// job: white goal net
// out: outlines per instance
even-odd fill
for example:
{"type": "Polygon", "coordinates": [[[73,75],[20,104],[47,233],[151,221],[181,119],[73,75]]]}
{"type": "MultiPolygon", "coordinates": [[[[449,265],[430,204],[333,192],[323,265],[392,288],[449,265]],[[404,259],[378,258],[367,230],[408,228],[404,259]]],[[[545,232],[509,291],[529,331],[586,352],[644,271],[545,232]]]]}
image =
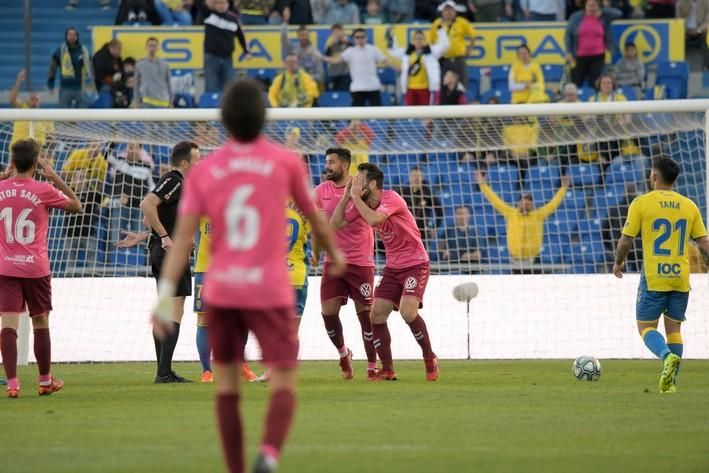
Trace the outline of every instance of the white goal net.
{"type": "MultiPolygon", "coordinates": [[[[707,183],[705,118],[709,100],[595,104],[271,110],[266,134],[303,154],[315,185],[322,179],[325,149],[341,145],[352,150],[355,163],[369,161],[383,168],[386,187],[398,190],[406,199],[419,224],[433,267],[423,310],[439,358],[569,358],[585,353],[601,357],[643,357],[647,356],[634,324],[635,293],[641,267],[639,240],[629,258],[627,277],[619,281],[609,274],[615,245],[631,198],[648,190],[651,158],[661,155],[675,159],[682,167],[676,190],[696,201],[705,216],[707,183]],[[467,319],[465,307],[450,295],[455,284],[473,280],[481,288],[467,319]],[[520,206],[534,210],[522,225],[513,216],[520,206]]],[[[216,110],[64,111],[0,110],[0,165],[6,166],[12,141],[29,135],[41,142],[43,153],[76,191],[86,208],[82,215],[52,214],[49,237],[55,309],[51,318],[55,361],[107,361],[150,360],[154,356],[147,315],[156,295],[145,245],[122,250],[114,247],[122,232],[144,230],[138,203],[169,166],[170,147],[180,141],[195,141],[206,155],[227,138],[216,110]]],[[[709,281],[700,259],[692,247],[692,290],[685,329],[686,357],[709,358],[709,281]]],[[[333,359],[334,352],[321,324],[318,272],[313,270],[301,336],[302,359],[333,359]]],[[[402,322],[391,318],[394,358],[416,358],[421,353],[402,322]]],[[[186,314],[175,359],[196,360],[193,318],[186,314]]],[[[349,306],[342,315],[347,341],[357,356],[363,357],[354,310],[349,306]]],[[[383,269],[384,257],[378,246],[376,257],[378,273],[383,269]]],[[[251,356],[259,356],[255,347],[249,346],[251,356]]]]}

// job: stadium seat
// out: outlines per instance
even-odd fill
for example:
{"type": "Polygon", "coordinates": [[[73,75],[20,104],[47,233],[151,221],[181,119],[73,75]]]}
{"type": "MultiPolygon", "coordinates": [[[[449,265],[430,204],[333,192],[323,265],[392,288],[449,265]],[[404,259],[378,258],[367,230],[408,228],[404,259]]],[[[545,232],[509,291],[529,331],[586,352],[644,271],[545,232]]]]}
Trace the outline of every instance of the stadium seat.
{"type": "Polygon", "coordinates": [[[199,108],[218,108],[219,104],[221,93],[214,93],[206,92],[201,95],[199,102],[199,108]]]}
{"type": "Polygon", "coordinates": [[[559,185],[559,170],[558,166],[554,166],[543,164],[538,164],[540,165],[531,166],[527,171],[525,182],[525,192],[533,192],[538,189],[550,189],[555,192],[559,185]]]}
{"type": "Polygon", "coordinates": [[[322,93],[318,100],[319,105],[322,107],[349,107],[352,101],[350,93],[341,91],[335,92],[327,91],[322,93]]]}
{"type": "Polygon", "coordinates": [[[687,62],[662,62],[657,64],[655,85],[665,85],[667,98],[672,99],[687,98],[687,88],[689,77],[689,67],[687,62]]]}
{"type": "Polygon", "coordinates": [[[591,97],[595,95],[596,93],[595,89],[592,88],[587,86],[584,86],[578,89],[578,98],[582,101],[588,101],[591,97]]]}
{"type": "Polygon", "coordinates": [[[604,219],[607,215],[609,208],[617,205],[625,198],[625,191],[624,184],[610,184],[605,187],[598,190],[593,197],[593,209],[592,214],[594,219],[604,219]]]}
{"type": "Polygon", "coordinates": [[[480,101],[481,101],[481,104],[487,104],[490,98],[494,96],[498,98],[499,102],[502,104],[509,104],[511,99],[511,95],[506,86],[504,89],[492,89],[482,94],[480,101]]]}
{"type": "Polygon", "coordinates": [[[270,85],[274,78],[279,73],[279,69],[267,68],[262,68],[260,69],[247,69],[247,75],[248,77],[270,85]]]}
{"type": "Polygon", "coordinates": [[[510,66],[506,65],[504,66],[499,66],[491,67],[489,75],[490,79],[490,89],[507,89],[509,85],[509,78],[510,66]]]}
{"type": "Polygon", "coordinates": [[[480,87],[481,77],[479,68],[474,66],[468,66],[468,77],[467,92],[466,96],[470,102],[471,100],[480,98],[480,87]]]}
{"type": "Polygon", "coordinates": [[[395,86],[397,82],[397,74],[395,70],[389,67],[382,68],[378,68],[378,75],[381,83],[385,86],[395,86]]]}
{"type": "Polygon", "coordinates": [[[643,183],[645,176],[645,171],[643,167],[642,162],[636,159],[628,160],[616,158],[611,162],[606,171],[606,182],[610,184],[615,183],[643,183]]]}
{"type": "Polygon", "coordinates": [[[594,186],[600,182],[600,170],[598,164],[577,164],[569,166],[567,173],[575,186],[594,186]]]}
{"type": "Polygon", "coordinates": [[[519,199],[519,175],[518,170],[515,166],[509,165],[491,165],[487,171],[487,180],[491,188],[502,198],[511,205],[515,205],[519,199]]]}
{"type": "Polygon", "coordinates": [[[564,66],[560,65],[543,65],[542,68],[545,83],[560,83],[563,77],[564,71],[564,66]]]}
{"type": "Polygon", "coordinates": [[[194,98],[191,94],[181,93],[179,94],[175,94],[173,101],[174,108],[195,108],[195,102],[194,98]]]}
{"type": "Polygon", "coordinates": [[[636,89],[633,87],[622,87],[617,89],[617,93],[618,92],[622,94],[630,101],[638,100],[638,95],[636,89]]]}
{"type": "Polygon", "coordinates": [[[90,108],[113,108],[113,99],[112,95],[108,92],[101,92],[96,99],[90,106],[90,108]]]}
{"type": "Polygon", "coordinates": [[[645,89],[644,94],[644,100],[661,100],[666,98],[666,87],[663,85],[656,85],[656,86],[645,89]]]}

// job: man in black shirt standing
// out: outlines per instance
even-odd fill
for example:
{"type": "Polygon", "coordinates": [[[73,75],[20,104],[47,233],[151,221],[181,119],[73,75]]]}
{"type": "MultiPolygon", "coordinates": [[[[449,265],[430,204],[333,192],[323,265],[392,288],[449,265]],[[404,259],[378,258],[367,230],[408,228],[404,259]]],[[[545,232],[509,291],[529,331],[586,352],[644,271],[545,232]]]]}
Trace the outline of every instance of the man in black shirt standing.
{"type": "Polygon", "coordinates": [[[248,60],[250,56],[238,13],[231,9],[227,0],[206,0],[203,9],[204,23],[205,27],[204,48],[205,92],[214,93],[221,93],[224,88],[234,77],[233,60],[232,56],[235,48],[234,43],[235,38],[238,40],[248,60]]]}
{"type": "MultiPolygon", "coordinates": [[[[158,282],[164,257],[172,245],[171,237],[175,227],[179,202],[183,185],[183,180],[191,165],[199,160],[200,154],[198,146],[191,142],[180,142],[173,148],[171,156],[171,170],[162,176],[154,189],[145,197],[140,206],[146,222],[151,230],[149,248],[153,276],[158,282]]],[[[187,266],[178,285],[175,300],[174,328],[161,341],[153,332],[158,368],[155,383],[190,382],[174,373],[171,366],[172,359],[179,335],[180,325],[183,314],[185,297],[192,295],[192,282],[190,268],[187,266]]]]}
{"type": "Polygon", "coordinates": [[[431,188],[425,181],[423,171],[417,166],[413,166],[409,172],[409,185],[401,187],[400,194],[406,202],[411,212],[414,216],[418,227],[421,232],[423,239],[427,249],[429,239],[434,238],[436,231],[440,228],[443,217],[443,208],[440,200],[433,192],[431,188]]]}

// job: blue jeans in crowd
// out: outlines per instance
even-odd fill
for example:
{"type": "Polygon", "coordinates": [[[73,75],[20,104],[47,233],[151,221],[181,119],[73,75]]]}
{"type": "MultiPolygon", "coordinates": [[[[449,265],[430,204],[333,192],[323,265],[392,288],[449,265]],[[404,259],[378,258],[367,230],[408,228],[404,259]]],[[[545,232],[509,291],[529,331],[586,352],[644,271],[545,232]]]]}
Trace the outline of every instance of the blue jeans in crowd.
{"type": "Polygon", "coordinates": [[[58,100],[59,100],[59,108],[85,108],[83,92],[81,89],[70,89],[60,88],[58,100]]]}
{"type": "Polygon", "coordinates": [[[162,0],[154,0],[154,5],[163,25],[169,25],[192,26],[192,18],[189,12],[185,11],[173,11],[164,4],[162,0]]]}
{"type": "Polygon", "coordinates": [[[266,16],[262,15],[254,15],[250,14],[242,13],[241,18],[243,25],[264,25],[268,24],[266,16]]]}
{"type": "Polygon", "coordinates": [[[212,93],[221,93],[227,84],[234,79],[235,75],[231,57],[227,58],[223,58],[206,53],[205,52],[204,57],[205,85],[205,92],[212,93]]]}

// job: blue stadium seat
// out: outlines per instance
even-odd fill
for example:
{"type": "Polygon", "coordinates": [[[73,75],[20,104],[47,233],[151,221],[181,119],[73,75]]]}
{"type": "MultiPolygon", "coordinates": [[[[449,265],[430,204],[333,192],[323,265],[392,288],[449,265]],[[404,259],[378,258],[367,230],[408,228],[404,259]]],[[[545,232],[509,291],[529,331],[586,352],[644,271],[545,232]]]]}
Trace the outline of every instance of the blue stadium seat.
{"type": "Polygon", "coordinates": [[[173,106],[176,108],[195,108],[195,102],[194,97],[190,94],[183,93],[179,93],[174,95],[173,102],[173,106]]]}
{"type": "Polygon", "coordinates": [[[626,160],[617,158],[613,160],[606,170],[606,182],[610,184],[615,183],[636,183],[641,184],[645,178],[645,172],[641,162],[638,160],[626,160]]]}
{"type": "Polygon", "coordinates": [[[247,69],[247,74],[249,78],[256,79],[268,84],[272,82],[275,77],[280,71],[279,69],[269,68],[262,68],[260,69],[247,69]]]}
{"type": "Polygon", "coordinates": [[[519,173],[517,167],[510,165],[491,165],[487,171],[487,180],[490,186],[499,196],[512,205],[515,205],[519,199],[519,173]]]}
{"type": "Polygon", "coordinates": [[[483,93],[480,100],[481,104],[487,104],[491,97],[496,96],[501,104],[509,104],[511,100],[511,95],[509,91],[505,85],[505,89],[493,89],[486,91],[488,92],[483,93]]]}
{"type": "Polygon", "coordinates": [[[489,76],[490,78],[490,89],[507,89],[509,85],[509,76],[510,68],[509,64],[504,66],[499,66],[491,67],[489,76]]]}
{"type": "Polygon", "coordinates": [[[661,100],[666,98],[666,87],[663,85],[654,85],[656,86],[645,89],[644,94],[644,100],[661,100]]]}
{"type": "Polygon", "coordinates": [[[587,86],[582,86],[582,87],[578,89],[578,96],[579,100],[584,101],[588,101],[591,97],[595,95],[596,93],[595,89],[592,88],[587,86]]]}
{"type": "Polygon", "coordinates": [[[113,108],[113,99],[112,95],[108,92],[101,92],[96,99],[91,105],[90,103],[90,108],[113,108]]]}
{"type": "Polygon", "coordinates": [[[511,272],[508,267],[510,263],[509,251],[506,244],[497,242],[497,244],[489,245],[483,255],[483,262],[494,265],[500,265],[499,267],[491,270],[491,274],[507,274],[511,272]]]}
{"type": "Polygon", "coordinates": [[[469,101],[476,99],[480,97],[480,87],[481,77],[479,68],[474,66],[468,66],[468,80],[467,89],[468,93],[466,95],[469,101]]]}
{"type": "Polygon", "coordinates": [[[636,89],[633,87],[621,87],[617,89],[617,93],[618,92],[622,94],[630,101],[638,100],[638,95],[636,89]]]}
{"type": "Polygon", "coordinates": [[[666,89],[667,98],[672,99],[687,98],[687,86],[689,78],[689,67],[687,62],[661,62],[657,64],[655,85],[664,85],[666,89]]]}
{"type": "Polygon", "coordinates": [[[349,107],[352,101],[351,96],[349,92],[339,91],[334,92],[332,91],[325,91],[319,96],[318,102],[321,107],[349,107]]]}
{"type": "Polygon", "coordinates": [[[569,166],[567,173],[575,186],[594,186],[600,182],[600,170],[598,164],[577,164],[569,166]]]}
{"type": "Polygon", "coordinates": [[[206,92],[201,95],[199,102],[199,108],[218,108],[221,94],[219,93],[214,93],[206,92]]]}
{"type": "Polygon", "coordinates": [[[598,219],[603,220],[607,215],[609,207],[617,206],[625,197],[625,193],[624,184],[620,184],[610,184],[605,187],[598,190],[593,197],[593,210],[592,214],[594,219],[598,219]]]}
{"type": "Polygon", "coordinates": [[[545,229],[543,244],[540,254],[540,262],[543,264],[559,264],[564,262],[566,257],[570,251],[570,245],[568,241],[568,235],[551,232],[545,229]]]}
{"type": "Polygon", "coordinates": [[[468,181],[469,182],[453,182],[448,185],[447,190],[451,195],[451,200],[454,205],[464,205],[462,204],[472,205],[473,201],[473,194],[474,192],[472,183],[468,181]]]}
{"type": "Polygon", "coordinates": [[[531,166],[527,171],[525,182],[525,191],[534,193],[538,189],[549,189],[555,192],[559,185],[559,170],[558,166],[554,166],[543,164],[538,164],[540,165],[531,166]]]}
{"type": "Polygon", "coordinates": [[[564,66],[560,65],[543,65],[542,68],[545,83],[550,83],[554,82],[556,83],[560,83],[563,77],[564,71],[564,66]]]}
{"type": "Polygon", "coordinates": [[[147,263],[147,254],[144,248],[137,246],[139,247],[117,249],[113,253],[113,262],[119,266],[145,266],[147,263]]]}
{"type": "Polygon", "coordinates": [[[381,83],[385,86],[392,85],[396,85],[397,79],[397,74],[395,70],[389,67],[385,67],[383,68],[378,68],[378,75],[381,83]]]}

